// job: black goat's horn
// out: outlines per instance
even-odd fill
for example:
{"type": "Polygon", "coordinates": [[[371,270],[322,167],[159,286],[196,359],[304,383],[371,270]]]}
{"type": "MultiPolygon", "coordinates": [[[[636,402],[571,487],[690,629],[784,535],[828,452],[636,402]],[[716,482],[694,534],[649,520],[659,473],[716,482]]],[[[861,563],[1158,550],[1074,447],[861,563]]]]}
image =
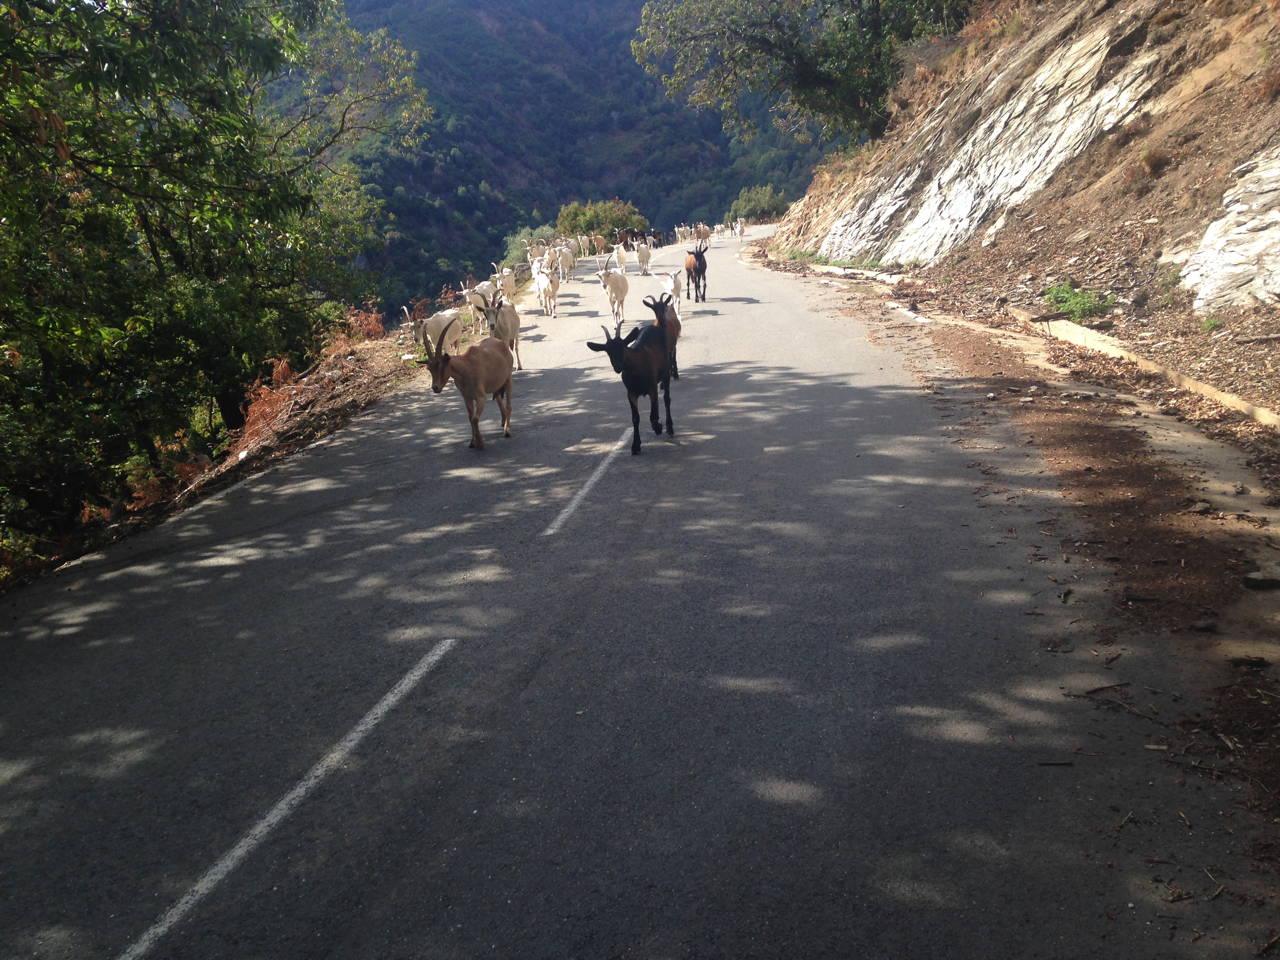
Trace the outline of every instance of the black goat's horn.
{"type": "Polygon", "coordinates": [[[613,339],[610,334],[606,326],[602,324],[601,328],[605,336],[606,342],[613,339]]]}

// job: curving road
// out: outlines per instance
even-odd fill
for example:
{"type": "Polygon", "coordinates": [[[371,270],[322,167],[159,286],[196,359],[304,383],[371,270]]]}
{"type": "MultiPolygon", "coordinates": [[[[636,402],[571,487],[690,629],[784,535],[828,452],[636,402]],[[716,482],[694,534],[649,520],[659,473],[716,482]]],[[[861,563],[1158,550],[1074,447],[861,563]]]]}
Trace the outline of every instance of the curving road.
{"type": "MultiPolygon", "coordinates": [[[[893,350],[867,342],[859,319],[833,315],[831,288],[743,264],[736,240],[711,248],[708,304],[686,303],[680,379],[672,393],[677,443],[646,435],[643,457],[611,456],[629,419],[624,393],[603,356],[584,349],[608,310],[595,278],[567,283],[556,320],[527,313],[511,440],[501,439],[490,403],[484,454],[471,451],[460,399],[432,396],[425,375],[327,441],[144,534],[0,601],[0,957],[58,958],[652,958],[995,958],[1179,956],[1143,922],[1116,925],[1107,912],[1134,910],[1133,878],[1103,868],[1086,844],[1108,784],[1154,791],[1121,753],[1064,766],[1098,726],[1095,711],[1060,696],[1070,670],[1041,651],[1056,600],[1016,539],[1040,514],[1005,516],[984,508],[944,418],[893,350]]],[[[628,319],[657,284],[633,271],[628,319]]]]}

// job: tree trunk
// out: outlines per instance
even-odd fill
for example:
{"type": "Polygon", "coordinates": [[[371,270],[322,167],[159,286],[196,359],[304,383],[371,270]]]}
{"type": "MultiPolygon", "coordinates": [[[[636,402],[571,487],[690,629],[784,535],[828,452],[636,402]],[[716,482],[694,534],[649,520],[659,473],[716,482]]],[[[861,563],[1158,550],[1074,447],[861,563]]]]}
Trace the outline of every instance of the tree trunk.
{"type": "Polygon", "coordinates": [[[243,390],[238,388],[227,388],[220,391],[215,398],[223,423],[228,430],[241,430],[245,424],[245,418],[242,408],[244,397],[243,390]]]}

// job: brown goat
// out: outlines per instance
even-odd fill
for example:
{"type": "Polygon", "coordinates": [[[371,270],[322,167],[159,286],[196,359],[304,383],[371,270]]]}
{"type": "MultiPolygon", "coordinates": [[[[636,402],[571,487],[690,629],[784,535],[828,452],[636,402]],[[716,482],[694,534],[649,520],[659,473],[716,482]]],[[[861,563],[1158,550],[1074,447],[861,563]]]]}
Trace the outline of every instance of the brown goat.
{"type": "Polygon", "coordinates": [[[678,380],[679,374],[676,354],[677,346],[682,327],[670,295],[662,294],[660,298],[646,297],[642,302],[655,313],[655,325],[663,330],[668,353],[670,370],[672,378],[678,380]]]}
{"type": "Polygon", "coordinates": [[[707,263],[705,255],[709,244],[700,240],[692,251],[687,251],[685,263],[686,283],[685,299],[689,298],[689,289],[692,284],[694,301],[706,302],[706,281],[707,263]]]}
{"type": "Polygon", "coordinates": [[[456,319],[448,324],[440,334],[438,350],[433,352],[429,337],[424,337],[424,344],[428,357],[426,364],[431,374],[433,392],[440,394],[452,377],[465,403],[472,432],[470,447],[484,450],[484,442],[478,425],[487,397],[492,396],[500,410],[504,437],[511,437],[510,424],[512,408],[512,352],[502,340],[492,337],[482,340],[458,356],[451,356],[445,346],[447,333],[456,319]]]}

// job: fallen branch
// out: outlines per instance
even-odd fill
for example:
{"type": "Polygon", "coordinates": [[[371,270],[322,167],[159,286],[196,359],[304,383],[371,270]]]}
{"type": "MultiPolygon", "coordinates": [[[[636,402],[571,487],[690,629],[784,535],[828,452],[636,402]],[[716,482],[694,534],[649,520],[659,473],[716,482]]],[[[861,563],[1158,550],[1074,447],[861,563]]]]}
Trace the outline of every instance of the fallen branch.
{"type": "Polygon", "coordinates": [[[1123,688],[1131,686],[1131,682],[1125,681],[1100,686],[1085,691],[1080,696],[1091,696],[1107,690],[1123,688]]]}

